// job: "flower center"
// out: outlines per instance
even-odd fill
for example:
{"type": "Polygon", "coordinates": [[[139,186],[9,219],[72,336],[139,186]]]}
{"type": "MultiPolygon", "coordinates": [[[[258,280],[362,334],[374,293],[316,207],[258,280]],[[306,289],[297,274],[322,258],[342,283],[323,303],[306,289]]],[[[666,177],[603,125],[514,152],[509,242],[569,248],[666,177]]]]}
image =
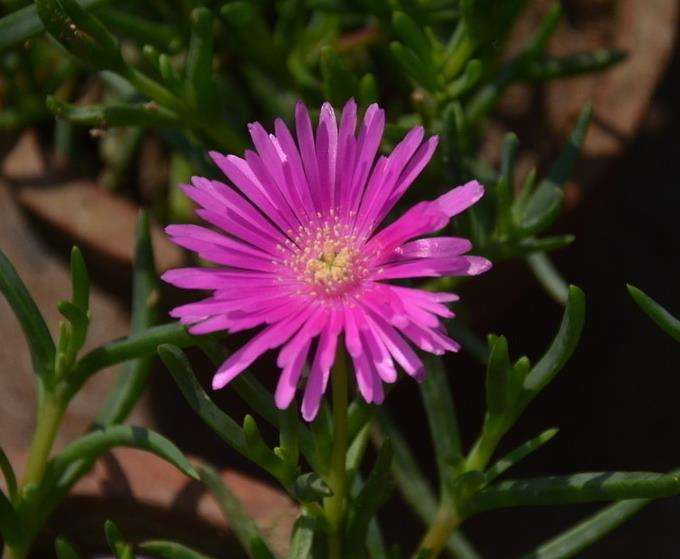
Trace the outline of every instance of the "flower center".
{"type": "Polygon", "coordinates": [[[341,296],[358,284],[367,272],[363,256],[360,251],[361,244],[352,233],[351,228],[339,221],[337,217],[319,224],[311,224],[306,227],[301,227],[293,241],[286,243],[293,254],[283,262],[286,266],[300,282],[306,286],[305,291],[325,297],[341,296]]]}
{"type": "Polygon", "coordinates": [[[311,258],[307,263],[307,269],[311,274],[313,281],[330,287],[346,281],[350,275],[353,257],[353,251],[347,247],[342,247],[339,241],[328,240],[324,243],[322,254],[317,258],[311,258]]]}

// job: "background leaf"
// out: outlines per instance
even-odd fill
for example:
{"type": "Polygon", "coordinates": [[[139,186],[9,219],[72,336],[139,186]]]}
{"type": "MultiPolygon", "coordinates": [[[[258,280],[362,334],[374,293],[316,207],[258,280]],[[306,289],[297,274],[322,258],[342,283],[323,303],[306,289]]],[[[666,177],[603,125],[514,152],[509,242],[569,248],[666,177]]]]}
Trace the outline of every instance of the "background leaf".
{"type": "Polygon", "coordinates": [[[93,459],[115,447],[122,446],[143,449],[155,454],[166,461],[191,478],[198,479],[198,474],[178,448],[170,441],[158,433],[142,427],[124,426],[113,426],[87,434],[70,444],[51,461],[48,468],[48,475],[54,480],[58,479],[64,472],[69,465],[83,459],[93,459]]]}
{"type": "Polygon", "coordinates": [[[10,305],[24,332],[31,353],[33,368],[40,378],[49,383],[53,371],[55,352],[55,345],[45,322],[38,308],[23,282],[10,262],[2,251],[0,251],[0,290],[10,305]]]}
{"type": "Polygon", "coordinates": [[[212,559],[211,557],[201,553],[177,542],[162,540],[154,540],[141,543],[138,547],[140,551],[146,554],[163,559],[212,559]]]}
{"type": "Polygon", "coordinates": [[[533,505],[552,505],[581,503],[599,501],[667,497],[680,493],[680,474],[663,474],[643,472],[597,472],[521,480],[509,480],[481,490],[468,504],[466,509],[470,514],[498,508],[533,505]]]}
{"type": "Polygon", "coordinates": [[[206,485],[214,496],[223,515],[230,525],[240,543],[252,559],[274,559],[274,556],[268,548],[259,530],[254,522],[247,514],[242,504],[234,495],[215,470],[204,465],[198,468],[200,478],[206,485]]]}

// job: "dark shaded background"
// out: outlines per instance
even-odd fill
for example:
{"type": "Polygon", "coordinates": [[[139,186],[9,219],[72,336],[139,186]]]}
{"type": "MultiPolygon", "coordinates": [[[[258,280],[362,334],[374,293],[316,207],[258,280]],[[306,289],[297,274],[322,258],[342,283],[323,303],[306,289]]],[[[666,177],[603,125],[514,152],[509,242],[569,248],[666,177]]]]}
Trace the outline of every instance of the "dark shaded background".
{"type": "MultiPolygon", "coordinates": [[[[677,413],[680,384],[680,348],[638,309],[625,290],[626,282],[638,286],[675,313],[680,315],[680,266],[678,262],[680,191],[680,141],[680,51],[677,47],[665,78],[658,90],[641,134],[582,206],[560,228],[576,234],[576,242],[554,258],[567,280],[584,288],[588,302],[587,327],[576,355],[550,387],[534,402],[500,448],[505,451],[549,427],[558,426],[561,432],[549,445],[514,469],[513,475],[519,477],[610,469],[667,471],[680,465],[680,418],[677,413]]],[[[514,509],[485,514],[466,522],[465,530],[488,558],[505,558],[521,555],[600,507],[574,506],[555,508],[514,509]]],[[[663,558],[680,557],[680,543],[675,536],[680,517],[680,498],[657,501],[581,557],[663,558]]],[[[562,311],[531,278],[525,278],[530,287],[506,315],[491,324],[477,325],[478,334],[497,332],[508,336],[513,357],[525,353],[535,360],[540,356],[558,327],[562,311]]],[[[168,409],[182,409],[178,394],[167,375],[155,375],[154,399],[163,432],[172,433],[184,450],[204,455],[222,465],[241,468],[258,475],[249,464],[238,458],[193,417],[166,413],[168,409]]],[[[470,445],[480,425],[483,406],[483,370],[471,357],[463,355],[449,361],[464,441],[470,445]]],[[[422,465],[434,480],[434,465],[424,414],[411,384],[403,382],[389,398],[389,406],[398,417],[422,465]]],[[[401,541],[408,550],[422,532],[419,522],[395,496],[381,517],[387,539],[401,541]]],[[[245,411],[236,398],[223,391],[216,398],[235,415],[245,411]]]]}

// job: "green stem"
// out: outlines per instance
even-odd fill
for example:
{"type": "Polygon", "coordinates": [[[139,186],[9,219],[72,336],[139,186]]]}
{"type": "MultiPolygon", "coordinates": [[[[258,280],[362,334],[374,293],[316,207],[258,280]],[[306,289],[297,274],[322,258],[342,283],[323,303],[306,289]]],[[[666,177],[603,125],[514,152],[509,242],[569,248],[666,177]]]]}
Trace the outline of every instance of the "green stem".
{"type": "Polygon", "coordinates": [[[158,103],[172,109],[179,111],[185,111],[186,107],[176,95],[162,85],[147,76],[143,73],[129,66],[129,69],[125,77],[142,93],[158,103]]]}
{"type": "Polygon", "coordinates": [[[483,471],[488,464],[501,438],[506,430],[498,426],[485,426],[480,436],[475,443],[468,455],[465,464],[465,471],[483,471]]]}
{"type": "MultiPolygon", "coordinates": [[[[458,514],[457,505],[461,504],[444,500],[441,504],[434,521],[421,541],[415,556],[419,559],[434,559],[439,556],[449,539],[464,519],[458,514]]],[[[464,472],[475,471],[483,471],[489,462],[501,438],[506,430],[502,423],[485,423],[482,433],[475,443],[467,457],[464,466],[464,472]]]]}
{"type": "MultiPolygon", "coordinates": [[[[60,427],[66,407],[67,401],[57,393],[46,391],[40,388],[37,418],[22,484],[22,489],[31,486],[38,487],[43,479],[55,439],[60,427]]],[[[16,544],[12,546],[6,545],[2,555],[3,559],[23,559],[29,552],[36,530],[35,522],[37,517],[31,514],[22,521],[24,531],[22,536],[16,544]]],[[[24,492],[20,492],[21,500],[24,492]]],[[[20,506],[25,505],[21,501],[20,506]]]]}
{"type": "Polygon", "coordinates": [[[30,484],[39,485],[42,480],[55,438],[60,426],[63,415],[66,407],[60,398],[52,394],[47,394],[39,408],[36,426],[27,462],[23,483],[24,487],[30,484]]]}
{"type": "Polygon", "coordinates": [[[434,559],[438,557],[453,533],[461,523],[463,519],[458,515],[451,503],[444,503],[441,506],[434,521],[423,538],[414,556],[420,559],[434,559]]]}
{"type": "Polygon", "coordinates": [[[17,548],[11,547],[6,544],[2,555],[2,559],[24,559],[26,552],[17,548]]]}
{"type": "Polygon", "coordinates": [[[347,487],[346,458],[348,446],[348,387],[347,358],[343,348],[341,348],[331,373],[332,381],[333,416],[333,446],[331,456],[331,468],[328,480],[328,484],[334,495],[325,500],[325,512],[331,531],[329,541],[331,559],[342,559],[342,533],[347,501],[347,487]]]}

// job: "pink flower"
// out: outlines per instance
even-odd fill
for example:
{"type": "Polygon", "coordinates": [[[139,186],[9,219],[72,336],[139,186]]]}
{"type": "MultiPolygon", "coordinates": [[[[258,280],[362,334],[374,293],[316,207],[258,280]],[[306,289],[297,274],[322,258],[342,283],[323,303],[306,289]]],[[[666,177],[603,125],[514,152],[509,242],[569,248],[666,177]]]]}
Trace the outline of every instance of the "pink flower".
{"type": "Polygon", "coordinates": [[[182,189],[200,208],[196,213],[220,232],[196,225],[172,225],[165,229],[175,243],[220,266],[216,268],[186,268],[167,271],[162,279],[180,288],[212,290],[210,298],[175,308],[170,314],[189,326],[194,335],[224,330],[235,332],[261,326],[265,327],[220,366],[213,379],[213,389],[222,388],[268,350],[280,347],[277,364],[282,369],[274,399],[278,408],[287,408],[293,399],[308,357],[312,363],[304,390],[302,413],[308,422],[317,414],[335,356],[339,336],[344,332],[344,342],[353,361],[358,389],[367,403],[381,403],[384,397],[383,382],[393,383],[397,377],[395,362],[409,375],[421,381],[425,368],[410,344],[435,354],[459,350],[459,345],[447,336],[440,319],[455,316],[444,304],[458,300],[458,296],[390,284],[389,280],[424,277],[477,275],[490,268],[490,262],[482,257],[465,255],[472,247],[467,239],[441,236],[416,239],[444,228],[452,218],[482,198],[485,189],[475,180],[453,189],[433,201],[422,201],[380,231],[378,227],[432,157],[438,143],[435,136],[424,141],[423,127],[413,128],[388,156],[377,156],[385,124],[385,112],[374,104],[367,109],[357,136],[357,108],[353,99],[345,105],[338,125],[332,106],[323,104],[315,136],[307,109],[298,102],[295,117],[297,142],[282,120],[275,120],[275,134],[268,134],[258,122],[248,126],[256,151],[246,151],[245,158],[212,152],[211,157],[236,188],[198,176],[182,189]]]}

